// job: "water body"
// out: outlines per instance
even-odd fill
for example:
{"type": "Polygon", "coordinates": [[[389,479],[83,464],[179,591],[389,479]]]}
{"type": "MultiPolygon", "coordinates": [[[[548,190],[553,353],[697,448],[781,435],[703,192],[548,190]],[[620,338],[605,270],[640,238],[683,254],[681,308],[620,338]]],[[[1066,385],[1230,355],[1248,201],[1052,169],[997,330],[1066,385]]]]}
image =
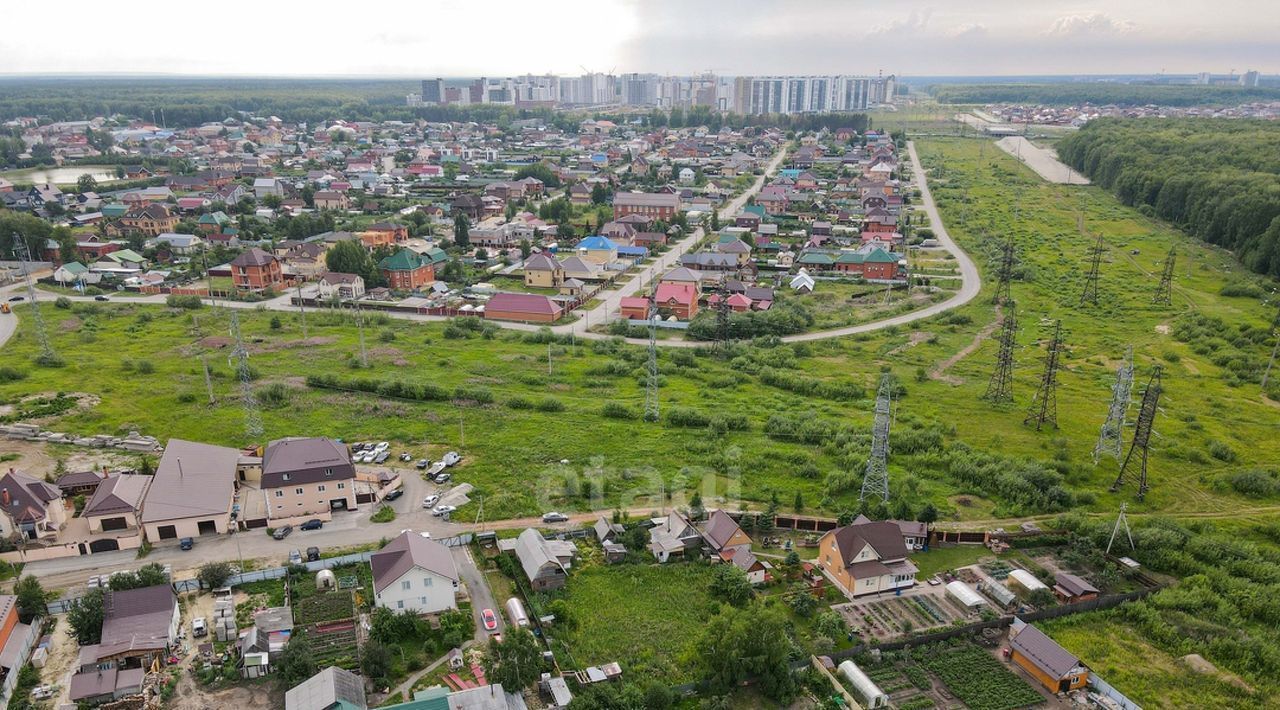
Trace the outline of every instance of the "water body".
{"type": "Polygon", "coordinates": [[[41,184],[51,182],[55,184],[75,184],[81,175],[88,174],[100,183],[117,179],[114,166],[79,165],[70,167],[33,169],[14,171],[7,173],[0,173],[0,176],[14,183],[31,184],[41,184]]]}

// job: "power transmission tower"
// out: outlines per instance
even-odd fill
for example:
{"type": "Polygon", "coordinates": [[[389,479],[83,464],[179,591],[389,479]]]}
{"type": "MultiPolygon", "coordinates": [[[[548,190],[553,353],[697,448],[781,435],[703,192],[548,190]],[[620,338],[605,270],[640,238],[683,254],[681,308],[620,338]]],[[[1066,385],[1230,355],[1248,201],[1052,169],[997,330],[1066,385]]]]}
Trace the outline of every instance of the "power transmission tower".
{"type": "Polygon", "coordinates": [[[649,335],[644,410],[644,421],[655,422],[659,420],[658,381],[658,372],[656,339],[658,312],[657,306],[652,296],[649,297],[648,337],[649,335]]]}
{"type": "Polygon", "coordinates": [[[1002,246],[1001,262],[997,274],[997,287],[993,299],[993,303],[1000,304],[1010,301],[1010,283],[1012,278],[1015,256],[1014,243],[1011,235],[1002,246]]]}
{"type": "Polygon", "coordinates": [[[354,307],[355,309],[355,318],[358,329],[358,335],[360,351],[360,360],[362,368],[368,368],[367,353],[365,343],[363,327],[363,316],[357,302],[354,307]]]}
{"type": "Polygon", "coordinates": [[[240,380],[242,395],[242,405],[245,411],[245,431],[249,439],[255,440],[263,434],[263,427],[251,385],[251,373],[247,350],[244,345],[239,326],[238,315],[235,309],[230,308],[230,330],[234,343],[234,348],[229,357],[230,364],[234,367],[240,380]]]}
{"type": "Polygon", "coordinates": [[[205,382],[208,396],[209,404],[215,404],[215,399],[211,379],[210,371],[208,366],[207,357],[202,355],[201,357],[205,382]]]}
{"type": "Polygon", "coordinates": [[[730,350],[730,318],[731,310],[728,302],[729,292],[726,284],[722,281],[717,290],[716,315],[716,321],[717,343],[723,355],[727,356],[730,350]]]}
{"type": "Polygon", "coordinates": [[[1119,460],[1123,451],[1122,435],[1131,398],[1133,379],[1133,351],[1131,345],[1126,352],[1125,359],[1117,370],[1107,417],[1102,426],[1093,453],[1093,459],[1096,466],[1102,454],[1108,454],[1119,460]]]}
{"type": "Polygon", "coordinates": [[[1117,535],[1123,525],[1131,550],[1136,549],[1126,515],[1127,503],[1121,503],[1120,511],[1106,549],[1106,553],[1110,554],[1111,549],[1117,535]]]}
{"type": "Polygon", "coordinates": [[[999,346],[996,363],[983,399],[995,403],[1013,402],[1012,390],[1014,361],[1013,355],[1016,344],[1016,336],[1017,330],[1015,304],[1009,300],[1004,307],[1004,317],[999,338],[999,346]]]}
{"type": "Polygon", "coordinates": [[[1060,353],[1062,348],[1061,329],[1061,320],[1055,321],[1053,334],[1045,358],[1045,365],[1040,384],[1029,412],[1024,420],[1024,425],[1034,422],[1036,430],[1040,431],[1046,424],[1057,429],[1056,414],[1056,401],[1057,373],[1060,362],[1060,353]]]}
{"type": "Polygon", "coordinates": [[[1139,459],[1136,463],[1138,483],[1137,500],[1143,500],[1149,487],[1147,478],[1148,464],[1149,442],[1162,388],[1161,382],[1162,374],[1162,367],[1157,364],[1144,391],[1132,443],[1122,465],[1118,475],[1110,490],[1114,493],[1124,484],[1130,463],[1137,452],[1139,459]]]}
{"type": "Polygon", "coordinates": [[[39,308],[34,279],[30,278],[30,266],[31,258],[26,238],[19,234],[13,234],[13,240],[14,248],[21,264],[23,278],[26,288],[37,338],[41,353],[38,360],[44,362],[52,362],[56,361],[56,355],[49,341],[45,325],[39,308]]]}
{"type": "Polygon", "coordinates": [[[881,378],[875,407],[872,448],[866,465],[860,496],[860,502],[873,497],[887,503],[889,499],[889,490],[887,464],[888,441],[891,419],[892,377],[886,373],[881,378]]]}
{"type": "Polygon", "coordinates": [[[1101,258],[1104,251],[1103,236],[1099,234],[1095,245],[1092,250],[1091,266],[1086,278],[1086,283],[1080,301],[1081,306],[1088,304],[1097,305],[1098,301],[1098,280],[1101,258]]]}
{"type": "Polygon", "coordinates": [[[1166,259],[1163,272],[1152,303],[1163,305],[1170,305],[1171,301],[1171,295],[1172,281],[1176,257],[1176,246],[1171,248],[1166,259]]]}
{"type": "Polygon", "coordinates": [[[304,340],[308,338],[307,330],[305,306],[304,305],[302,290],[302,284],[299,280],[297,284],[298,303],[300,315],[302,332],[304,340]]]}

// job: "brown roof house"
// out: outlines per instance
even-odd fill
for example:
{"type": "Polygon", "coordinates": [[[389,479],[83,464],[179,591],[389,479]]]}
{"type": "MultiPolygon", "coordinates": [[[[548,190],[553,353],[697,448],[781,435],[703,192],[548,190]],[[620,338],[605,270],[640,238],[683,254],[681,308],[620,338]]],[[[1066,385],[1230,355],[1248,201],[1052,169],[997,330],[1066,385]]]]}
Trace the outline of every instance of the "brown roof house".
{"type": "Polygon", "coordinates": [[[1086,580],[1076,575],[1068,573],[1058,573],[1055,577],[1054,594],[1064,603],[1070,603],[1095,599],[1099,594],[1099,590],[1086,580]]]}
{"type": "Polygon", "coordinates": [[[890,521],[874,522],[861,518],[852,524],[829,531],[820,538],[818,564],[825,574],[850,597],[914,586],[917,569],[907,558],[908,552],[901,529],[897,523],[890,521]]]}
{"type": "Polygon", "coordinates": [[[228,532],[236,484],[237,468],[241,455],[236,449],[174,439],[170,439],[143,499],[141,522],[148,540],[153,542],[228,532]]]}
{"type": "Polygon", "coordinates": [[[527,287],[557,288],[562,284],[565,278],[565,272],[560,263],[549,252],[541,252],[531,255],[524,261],[523,268],[524,282],[527,287]]]}
{"type": "Polygon", "coordinates": [[[489,319],[550,323],[559,319],[563,309],[558,303],[544,295],[501,292],[493,295],[486,305],[485,317],[489,319]]]}
{"type": "Polygon", "coordinates": [[[501,550],[514,552],[529,580],[533,591],[545,591],[563,587],[567,578],[567,571],[577,553],[576,545],[572,541],[546,540],[536,529],[527,528],[514,540],[503,540],[498,543],[501,550]]]}
{"type": "Polygon", "coordinates": [[[162,584],[149,587],[118,591],[105,591],[103,598],[103,621],[100,641],[96,649],[98,664],[109,661],[123,667],[150,666],[155,657],[163,657],[177,640],[180,623],[179,608],[176,595],[170,585],[162,584]]]}
{"type": "Polygon", "coordinates": [[[90,533],[116,532],[137,529],[140,525],[140,516],[148,489],[152,481],[152,476],[136,474],[123,474],[108,477],[97,488],[94,495],[87,501],[81,515],[87,520],[90,533]]]}
{"type": "Polygon", "coordinates": [[[406,531],[370,557],[376,604],[400,613],[433,614],[457,608],[460,576],[449,548],[416,532],[406,531]]]}
{"type": "Polygon", "coordinates": [[[10,469],[0,480],[0,532],[5,538],[20,535],[31,540],[54,538],[66,522],[67,516],[60,488],[20,472],[10,469]]]}
{"type": "Polygon", "coordinates": [[[763,584],[771,579],[770,574],[772,567],[768,562],[755,556],[751,549],[752,541],[731,516],[722,510],[714,510],[703,527],[702,536],[707,546],[724,562],[732,564],[742,570],[753,584],[763,584]]]}
{"type": "Polygon", "coordinates": [[[1082,688],[1087,684],[1090,669],[1072,654],[1035,627],[1016,617],[1009,628],[1009,647],[1012,660],[1026,671],[1052,693],[1067,692],[1082,688]]]}
{"type": "Polygon", "coordinates": [[[263,452],[261,485],[268,511],[268,517],[274,521],[317,517],[328,519],[332,510],[352,510],[356,509],[355,486],[355,470],[345,446],[327,437],[281,439],[269,443],[263,452]]]}
{"type": "Polygon", "coordinates": [[[258,248],[254,247],[241,253],[231,262],[233,283],[237,288],[251,290],[260,290],[277,287],[283,284],[283,273],[280,260],[273,255],[258,248]]]}

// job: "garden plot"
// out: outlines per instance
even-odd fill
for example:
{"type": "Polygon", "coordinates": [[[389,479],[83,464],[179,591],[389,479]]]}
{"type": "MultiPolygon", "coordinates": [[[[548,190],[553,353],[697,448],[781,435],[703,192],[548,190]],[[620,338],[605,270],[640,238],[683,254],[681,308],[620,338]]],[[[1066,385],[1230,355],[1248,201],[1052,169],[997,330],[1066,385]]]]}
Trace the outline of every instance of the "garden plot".
{"type": "Polygon", "coordinates": [[[842,615],[851,628],[858,634],[878,639],[891,639],[904,633],[952,626],[955,622],[972,620],[972,614],[950,601],[941,588],[931,589],[903,596],[885,597],[837,605],[831,607],[842,615]]]}

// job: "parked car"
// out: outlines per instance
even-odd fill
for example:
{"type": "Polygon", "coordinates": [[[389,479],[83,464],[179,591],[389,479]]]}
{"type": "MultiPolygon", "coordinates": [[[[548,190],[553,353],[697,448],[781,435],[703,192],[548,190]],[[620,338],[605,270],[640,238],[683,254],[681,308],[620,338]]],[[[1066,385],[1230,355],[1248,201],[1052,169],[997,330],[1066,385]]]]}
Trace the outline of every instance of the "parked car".
{"type": "Polygon", "coordinates": [[[298,549],[292,549],[289,554],[289,564],[301,564],[303,559],[301,554],[298,549]]]}
{"type": "Polygon", "coordinates": [[[385,501],[393,501],[404,495],[404,492],[402,488],[398,488],[386,494],[383,499],[385,501]]]}
{"type": "Polygon", "coordinates": [[[285,525],[275,529],[273,533],[273,538],[277,540],[282,540],[292,533],[293,529],[292,525],[285,525]]]}
{"type": "Polygon", "coordinates": [[[383,441],[377,444],[374,448],[377,451],[384,451],[389,450],[389,446],[390,446],[389,442],[383,441]]]}
{"type": "Polygon", "coordinates": [[[306,521],[299,526],[299,529],[304,531],[321,529],[324,524],[322,520],[317,518],[318,519],[311,519],[306,521]]]}
{"type": "Polygon", "coordinates": [[[103,302],[110,301],[108,297],[104,295],[98,295],[94,297],[94,300],[99,302],[103,302]]]}
{"type": "Polygon", "coordinates": [[[180,539],[179,544],[181,550],[185,551],[189,551],[193,549],[194,543],[194,539],[190,537],[185,537],[180,539]]]}
{"type": "Polygon", "coordinates": [[[493,610],[485,608],[482,612],[482,618],[485,629],[492,632],[497,630],[497,619],[493,610]]]}
{"type": "Polygon", "coordinates": [[[401,454],[400,459],[401,461],[406,462],[411,461],[413,457],[410,453],[406,452],[401,454]]]}
{"type": "Polygon", "coordinates": [[[460,462],[462,458],[457,452],[451,451],[442,456],[442,462],[447,466],[453,466],[460,462]]]}
{"type": "Polygon", "coordinates": [[[57,691],[56,686],[50,685],[41,685],[34,687],[31,691],[31,698],[37,700],[42,700],[49,699],[55,696],[57,691]]]}
{"type": "Polygon", "coordinates": [[[430,465],[430,461],[427,459],[421,459],[416,463],[416,468],[420,470],[426,470],[430,465]]]}
{"type": "Polygon", "coordinates": [[[378,453],[374,459],[374,463],[379,464],[383,464],[388,460],[390,455],[389,452],[384,450],[378,453]]]}
{"type": "Polygon", "coordinates": [[[320,558],[320,548],[313,546],[306,549],[306,556],[308,561],[318,561],[320,558]]]}
{"type": "Polygon", "coordinates": [[[8,298],[9,302],[17,302],[24,301],[26,297],[18,295],[20,296],[15,296],[8,298]]]}
{"type": "Polygon", "coordinates": [[[567,522],[570,518],[566,515],[559,512],[547,512],[542,517],[542,521],[545,523],[558,523],[567,522]]]}
{"type": "Polygon", "coordinates": [[[422,508],[431,508],[436,505],[440,498],[439,494],[432,494],[425,497],[423,501],[422,508]]]}
{"type": "Polygon", "coordinates": [[[450,505],[438,505],[432,510],[432,515],[436,517],[444,517],[455,511],[458,507],[450,505]]]}
{"type": "Polygon", "coordinates": [[[435,483],[440,484],[446,483],[451,480],[451,474],[447,473],[440,473],[433,479],[435,483]]]}
{"type": "Polygon", "coordinates": [[[205,617],[198,617],[192,620],[192,636],[198,638],[207,635],[208,631],[205,617]]]}

